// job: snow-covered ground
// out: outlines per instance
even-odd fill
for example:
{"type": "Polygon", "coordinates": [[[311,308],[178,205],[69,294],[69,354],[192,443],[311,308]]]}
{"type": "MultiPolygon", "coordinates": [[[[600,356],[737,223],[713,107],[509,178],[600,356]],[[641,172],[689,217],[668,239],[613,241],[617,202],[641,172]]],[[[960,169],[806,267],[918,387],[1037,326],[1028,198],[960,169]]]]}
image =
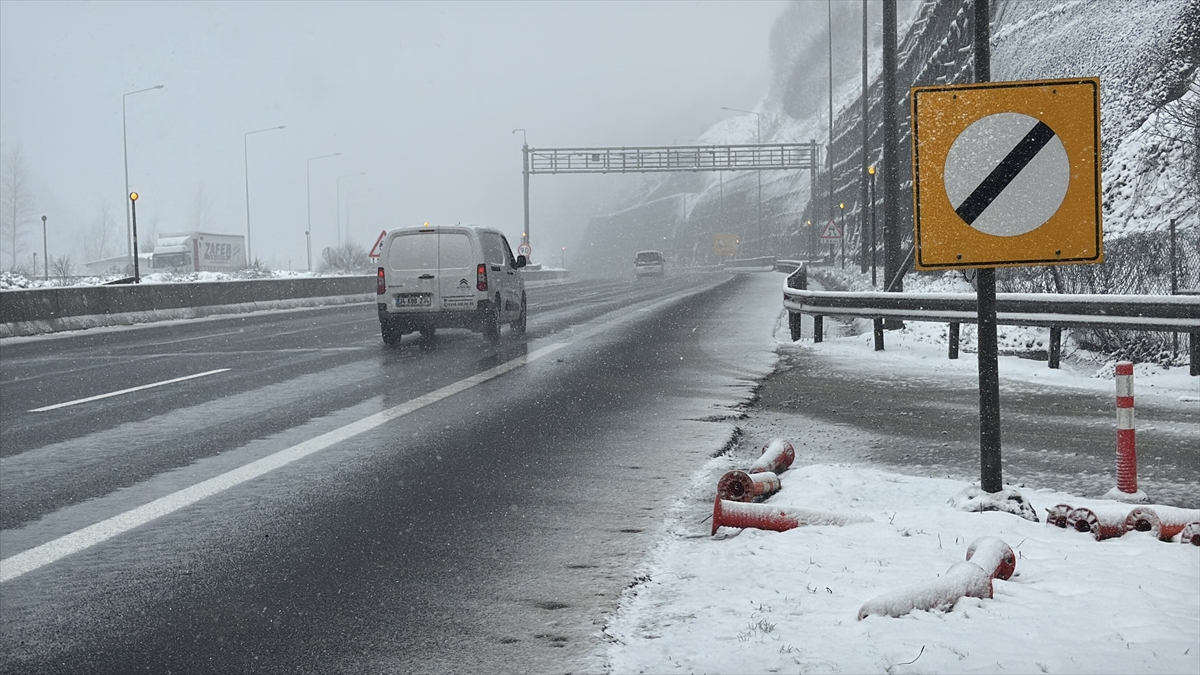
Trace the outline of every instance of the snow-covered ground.
{"type": "MultiPolygon", "coordinates": [[[[717,476],[729,469],[746,469],[752,457],[745,449],[712,459],[695,474],[691,489],[678,501],[655,553],[605,630],[610,643],[606,656],[612,672],[764,673],[769,672],[959,672],[1200,673],[1200,546],[1161,542],[1144,532],[1098,542],[1089,535],[999,513],[965,513],[946,503],[969,484],[944,478],[903,475],[799,453],[795,465],[781,475],[783,488],[766,503],[866,517],[872,522],[842,526],[802,527],[784,532],[723,528],[712,537],[710,520],[717,476]],[[993,599],[962,598],[948,611],[915,611],[901,618],[857,617],[862,604],[880,595],[937,579],[965,557],[967,546],[979,536],[1000,537],[1017,553],[1016,573],[1011,579],[993,581],[993,599]]],[[[903,332],[889,332],[886,363],[897,368],[936,365],[932,376],[960,377],[976,368],[973,354],[951,363],[944,356],[943,326],[911,322],[903,332]]],[[[1113,390],[1111,363],[1049,371],[1044,364],[1001,356],[1001,388],[1019,382],[1113,390]]],[[[1200,404],[1200,381],[1182,368],[1138,367],[1137,393],[1200,404]]],[[[772,354],[791,348],[778,305],[763,303],[761,323],[747,322],[732,337],[749,352],[772,354]]],[[[817,356],[842,357],[873,350],[868,336],[831,337],[821,344],[804,344],[817,356]]],[[[1021,489],[1044,520],[1045,509],[1060,503],[1094,504],[1098,501],[1047,489],[1021,489]]],[[[857,442],[852,427],[835,427],[846,445],[857,442]]],[[[1037,341],[1037,332],[1007,335],[1014,342],[1037,341]]],[[[879,358],[860,359],[864,372],[881,368],[879,358]]],[[[811,429],[781,429],[793,442],[811,429]]],[[[930,290],[959,290],[935,284],[930,290]]]]}

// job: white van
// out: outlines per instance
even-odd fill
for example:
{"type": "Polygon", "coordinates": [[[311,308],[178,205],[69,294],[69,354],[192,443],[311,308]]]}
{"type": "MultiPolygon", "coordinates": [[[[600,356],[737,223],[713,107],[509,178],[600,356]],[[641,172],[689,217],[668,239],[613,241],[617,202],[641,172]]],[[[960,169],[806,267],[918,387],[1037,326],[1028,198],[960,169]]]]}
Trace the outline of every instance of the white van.
{"type": "Polygon", "coordinates": [[[390,230],[383,242],[377,276],[377,305],[383,341],[389,345],[397,345],[404,334],[417,331],[427,338],[432,337],[438,328],[465,328],[480,332],[490,341],[499,340],[501,323],[509,323],[513,334],[523,333],[526,327],[527,303],[521,268],[527,264],[525,256],[514,257],[505,236],[496,229],[468,226],[426,226],[390,230]]]}

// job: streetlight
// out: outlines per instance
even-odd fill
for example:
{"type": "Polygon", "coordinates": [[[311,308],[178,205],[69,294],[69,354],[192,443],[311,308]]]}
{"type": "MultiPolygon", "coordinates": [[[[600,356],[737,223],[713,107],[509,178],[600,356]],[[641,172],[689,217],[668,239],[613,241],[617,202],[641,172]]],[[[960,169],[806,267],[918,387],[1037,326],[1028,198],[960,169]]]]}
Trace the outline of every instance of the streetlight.
{"type": "Polygon", "coordinates": [[[137,254],[136,206],[136,202],[139,196],[137,192],[130,192],[129,198],[131,217],[132,241],[134,252],[133,260],[134,272],[134,279],[135,283],[140,283],[139,258],[137,254]]]}
{"type": "Polygon", "coordinates": [[[561,268],[566,270],[565,265],[565,246],[561,248],[561,256],[562,254],[561,263],[561,268]]]}
{"type": "Polygon", "coordinates": [[[876,287],[877,244],[876,243],[876,222],[875,217],[876,205],[876,192],[875,185],[876,169],[873,164],[868,168],[870,192],[870,201],[869,201],[871,212],[870,218],[871,226],[871,264],[872,286],[876,287]]]}
{"type": "Polygon", "coordinates": [[[341,213],[340,202],[340,181],[344,178],[366,175],[366,172],[359,172],[355,173],[339,176],[337,180],[337,195],[338,221],[337,242],[340,248],[342,242],[342,232],[340,222],[341,213]]]}
{"type": "MultiPolygon", "coordinates": [[[[761,180],[761,170],[756,171],[757,177],[757,217],[759,245],[762,253],[766,252],[765,242],[763,240],[762,217],[761,180]]],[[[720,107],[720,109],[730,111],[756,115],[756,144],[761,144],[761,116],[758,112],[726,107],[720,107]]],[[[757,162],[757,152],[755,159],[757,162]]]]}
{"type": "Polygon", "coordinates": [[[522,128],[517,128],[512,130],[512,135],[521,131],[523,142],[522,150],[523,156],[523,190],[524,212],[524,219],[522,239],[522,244],[529,245],[529,240],[528,236],[530,223],[529,212],[529,147],[527,141],[527,136],[526,129],[522,128]]]}
{"type": "Polygon", "coordinates": [[[252,134],[260,133],[268,131],[284,129],[286,126],[280,126],[250,131],[244,133],[244,157],[245,179],[246,225],[247,229],[246,242],[246,259],[248,265],[254,265],[254,260],[251,253],[250,201],[249,194],[248,171],[248,136],[252,134]]]}
{"type": "Polygon", "coordinates": [[[839,202],[841,231],[841,253],[842,257],[841,268],[845,269],[845,243],[846,235],[844,219],[844,212],[845,204],[839,202]]]}
{"type": "MultiPolygon", "coordinates": [[[[128,168],[127,135],[126,114],[126,98],[131,95],[164,88],[164,84],[130,92],[123,94],[122,101],[123,148],[124,152],[125,195],[130,195],[128,168]]],[[[133,231],[131,217],[131,209],[127,207],[127,243],[131,242],[131,238],[133,231]]],[[[130,252],[131,257],[136,258],[136,246],[130,252]]]]}
{"type": "Polygon", "coordinates": [[[342,153],[338,152],[310,158],[306,162],[306,182],[307,204],[307,216],[308,228],[305,233],[307,239],[308,245],[307,257],[308,271],[312,272],[311,239],[311,162],[317,160],[337,156],[342,153]]]}
{"type": "Polygon", "coordinates": [[[44,263],[44,278],[48,280],[48,268],[47,245],[46,227],[47,217],[48,216],[44,215],[41,218],[43,225],[43,229],[44,249],[43,253],[44,263]]]}

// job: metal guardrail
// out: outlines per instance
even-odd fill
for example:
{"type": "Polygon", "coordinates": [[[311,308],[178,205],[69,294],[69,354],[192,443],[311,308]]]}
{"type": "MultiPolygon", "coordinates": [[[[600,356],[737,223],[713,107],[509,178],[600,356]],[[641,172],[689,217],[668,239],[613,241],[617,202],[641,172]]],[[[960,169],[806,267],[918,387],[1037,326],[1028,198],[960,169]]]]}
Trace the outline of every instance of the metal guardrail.
{"type": "MultiPolygon", "coordinates": [[[[1189,334],[1191,375],[1200,375],[1200,296],[1188,295],[1159,296],[1083,294],[1075,295],[997,293],[997,324],[1051,327],[1051,338],[1048,353],[1051,368],[1058,368],[1061,351],[1061,328],[1159,331],[1189,334]]],[[[814,342],[822,341],[822,316],[868,317],[875,321],[876,350],[883,350],[883,323],[885,319],[944,322],[950,323],[950,358],[957,358],[959,324],[977,322],[977,299],[975,295],[951,293],[916,294],[873,292],[836,292],[807,290],[807,267],[801,266],[788,277],[783,293],[783,307],[788,310],[792,340],[800,338],[800,315],[807,314],[814,317],[814,342]]]]}

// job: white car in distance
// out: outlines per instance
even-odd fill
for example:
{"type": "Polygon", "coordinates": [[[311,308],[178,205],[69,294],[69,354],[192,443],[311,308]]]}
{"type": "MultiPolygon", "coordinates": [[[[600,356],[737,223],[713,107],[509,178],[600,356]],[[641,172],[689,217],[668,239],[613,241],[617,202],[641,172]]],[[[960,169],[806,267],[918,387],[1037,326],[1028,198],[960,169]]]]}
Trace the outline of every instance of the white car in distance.
{"type": "Polygon", "coordinates": [[[639,278],[645,276],[663,276],[665,273],[665,261],[660,251],[641,251],[636,254],[634,265],[635,276],[639,278]]]}

